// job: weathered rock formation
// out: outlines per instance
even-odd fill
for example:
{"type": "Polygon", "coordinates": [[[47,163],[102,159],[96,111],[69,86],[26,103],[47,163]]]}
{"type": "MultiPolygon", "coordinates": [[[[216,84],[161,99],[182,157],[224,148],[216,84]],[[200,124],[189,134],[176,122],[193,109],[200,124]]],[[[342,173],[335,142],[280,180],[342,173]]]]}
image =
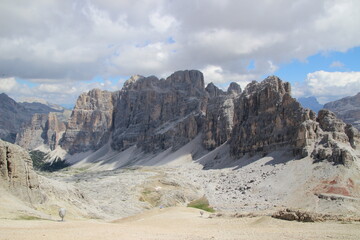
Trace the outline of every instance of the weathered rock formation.
{"type": "Polygon", "coordinates": [[[329,110],[335,113],[337,117],[341,119],[346,123],[351,124],[359,130],[360,130],[360,91],[357,95],[350,97],[346,97],[342,99],[328,103],[324,105],[324,108],[329,110]]]}
{"type": "MultiPolygon", "coordinates": [[[[291,95],[291,88],[289,83],[281,81],[278,77],[272,76],[259,83],[254,81],[247,86],[242,93],[239,84],[231,83],[226,93],[211,83],[205,89],[203,74],[197,70],[176,72],[166,79],[159,79],[153,76],[147,77],[135,76],[126,81],[123,88],[119,91],[113,93],[96,89],[83,94],[79,97],[66,128],[65,133],[60,141],[60,145],[71,154],[90,150],[96,151],[110,141],[113,150],[122,151],[134,145],[146,153],[155,153],[171,148],[175,150],[183,146],[197,136],[202,134],[202,144],[205,149],[212,150],[225,143],[229,144],[230,154],[235,158],[260,153],[265,154],[279,148],[287,148],[296,155],[303,157],[310,156],[317,160],[326,160],[339,164],[350,166],[356,157],[355,151],[360,141],[358,130],[337,119],[333,113],[322,109],[317,116],[313,111],[302,107],[291,95]]],[[[29,140],[18,143],[30,149],[44,139],[54,148],[59,141],[58,129],[63,129],[53,121],[51,127],[47,128],[39,114],[35,119],[31,130],[37,138],[25,131],[23,139],[29,140]],[[33,137],[35,141],[30,142],[33,137]]]]}
{"type": "Polygon", "coordinates": [[[44,145],[49,147],[49,150],[53,150],[57,147],[62,136],[65,130],[65,124],[57,119],[56,113],[52,113],[46,114],[34,114],[30,122],[25,125],[17,135],[16,141],[15,143],[22,147],[26,149],[31,150],[44,145]]]}
{"type": "Polygon", "coordinates": [[[350,167],[355,160],[356,154],[353,150],[359,146],[360,139],[360,135],[357,129],[351,126],[346,124],[341,120],[336,118],[336,115],[328,110],[324,109],[319,111],[319,115],[317,120],[321,129],[319,132],[316,144],[312,153],[310,154],[317,160],[327,160],[335,163],[336,164],[341,164],[350,167]]]}
{"type": "Polygon", "coordinates": [[[79,96],[79,97],[67,125],[66,131],[60,144],[62,148],[69,151],[69,153],[81,152],[89,150],[96,150],[108,142],[113,121],[113,111],[114,107],[113,102],[112,93],[107,91],[102,91],[97,88],[79,96]]]}
{"type": "Polygon", "coordinates": [[[236,157],[240,157],[247,153],[252,154],[262,152],[266,153],[282,147],[287,147],[292,149],[293,153],[302,157],[310,156],[317,160],[327,160],[332,162],[350,167],[354,161],[356,157],[355,149],[359,146],[360,136],[356,129],[336,118],[335,114],[327,110],[320,110],[317,119],[315,113],[308,109],[304,109],[290,94],[291,92],[289,83],[284,83],[278,78],[273,76],[266,79],[260,83],[254,82],[250,83],[239,97],[235,104],[235,111],[234,126],[230,142],[230,150],[232,155],[236,157]]]}
{"type": "Polygon", "coordinates": [[[234,101],[242,91],[239,85],[235,83],[231,83],[226,93],[216,87],[212,82],[206,88],[207,93],[208,91],[209,97],[206,113],[204,127],[203,144],[206,149],[211,150],[219,146],[229,140],[231,136],[234,123],[233,124],[234,114],[234,101]]]}
{"type": "Polygon", "coordinates": [[[301,123],[307,120],[315,120],[316,114],[310,110],[302,108],[300,104],[295,99],[291,97],[291,93],[290,84],[282,82],[279,78],[273,76],[266,78],[262,83],[253,82],[248,85],[235,104],[235,111],[234,126],[232,136],[230,143],[230,150],[232,155],[239,157],[247,153],[266,152],[271,151],[279,147],[290,146],[295,143],[294,135],[295,136],[301,123]]]}
{"type": "Polygon", "coordinates": [[[166,79],[159,79],[153,76],[147,78],[139,76],[133,77],[125,83],[117,102],[114,117],[114,131],[112,137],[112,147],[117,150],[123,150],[128,147],[136,144],[142,148],[145,152],[154,152],[171,147],[176,148],[181,147],[195,137],[200,132],[203,116],[205,114],[207,99],[207,94],[204,87],[204,81],[202,73],[198,71],[178,71],[166,79]]]}
{"type": "Polygon", "coordinates": [[[27,151],[16,145],[0,140],[0,185],[18,197],[25,201],[32,203],[37,203],[41,202],[43,198],[40,192],[38,178],[32,167],[32,161],[27,151]]]}

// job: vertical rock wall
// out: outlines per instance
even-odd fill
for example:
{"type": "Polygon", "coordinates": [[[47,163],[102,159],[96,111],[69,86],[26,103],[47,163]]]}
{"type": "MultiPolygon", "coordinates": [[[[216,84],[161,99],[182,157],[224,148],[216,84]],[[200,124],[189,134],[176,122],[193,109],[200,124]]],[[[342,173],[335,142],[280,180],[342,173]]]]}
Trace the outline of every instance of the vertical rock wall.
{"type": "Polygon", "coordinates": [[[40,192],[38,178],[36,174],[33,170],[32,161],[27,151],[16,145],[0,140],[0,185],[14,194],[23,200],[32,203],[39,203],[44,199],[40,192]]]}
{"type": "Polygon", "coordinates": [[[60,144],[62,148],[63,148],[71,153],[81,152],[89,150],[97,150],[106,143],[109,139],[112,126],[113,116],[113,111],[114,107],[113,102],[112,93],[107,91],[102,91],[98,89],[94,89],[87,93],[80,94],[67,125],[66,131],[60,144]]]}

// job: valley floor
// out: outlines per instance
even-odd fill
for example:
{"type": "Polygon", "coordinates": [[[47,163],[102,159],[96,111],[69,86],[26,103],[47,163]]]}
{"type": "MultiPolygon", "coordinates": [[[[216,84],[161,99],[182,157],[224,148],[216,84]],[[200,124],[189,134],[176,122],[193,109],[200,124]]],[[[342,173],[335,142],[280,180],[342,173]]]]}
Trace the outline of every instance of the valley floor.
{"type": "Polygon", "coordinates": [[[96,220],[85,220],[81,221],[67,220],[64,222],[44,220],[0,220],[0,240],[11,239],[11,240],[24,239],[54,239],[83,240],[100,239],[104,240],[111,239],[184,239],[260,239],[264,240],[269,239],[346,239],[348,240],[360,238],[360,223],[323,222],[317,223],[304,223],[287,221],[274,219],[268,216],[249,218],[208,218],[207,212],[201,217],[197,209],[181,207],[172,207],[174,208],[155,209],[147,211],[138,215],[111,222],[104,222],[96,220]]]}

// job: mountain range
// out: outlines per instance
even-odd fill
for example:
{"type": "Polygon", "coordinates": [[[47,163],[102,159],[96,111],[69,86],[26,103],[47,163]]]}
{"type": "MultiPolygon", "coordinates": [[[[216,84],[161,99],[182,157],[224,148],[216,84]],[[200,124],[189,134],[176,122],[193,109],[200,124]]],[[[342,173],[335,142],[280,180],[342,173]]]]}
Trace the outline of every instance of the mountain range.
{"type": "Polygon", "coordinates": [[[346,97],[336,101],[330,102],[324,105],[324,108],[331,110],[333,112],[340,118],[345,122],[351,124],[355,127],[360,130],[360,92],[354,96],[352,96],[346,97]]]}
{"type": "Polygon", "coordinates": [[[37,206],[64,204],[82,216],[94,216],[102,218],[124,217],[140,212],[147,208],[184,204],[204,195],[214,207],[223,211],[251,211],[275,209],[279,206],[304,208],[325,213],[359,213],[360,182],[360,135],[357,129],[337,118],[333,112],[323,109],[316,113],[302,106],[291,94],[291,85],[272,75],[261,82],[252,81],[243,91],[238,84],[232,82],[225,92],[211,83],[205,86],[203,73],[196,70],[176,71],[164,80],[154,76],[146,77],[137,75],[130,78],[119,91],[112,92],[95,89],[80,95],[68,121],[62,122],[55,113],[43,114],[34,114],[30,122],[22,127],[16,138],[16,143],[27,150],[40,150],[46,152],[49,161],[61,159],[72,165],[68,170],[43,177],[34,175],[25,150],[7,143],[0,143],[0,168],[3,180],[9,184],[8,189],[15,194],[24,195],[13,188],[14,181],[30,191],[34,191],[31,200],[37,206]],[[23,156],[30,169],[19,167],[25,164],[16,155],[23,156]],[[27,182],[30,174],[35,183],[27,182]],[[44,194],[52,197],[43,199],[44,194]]]}

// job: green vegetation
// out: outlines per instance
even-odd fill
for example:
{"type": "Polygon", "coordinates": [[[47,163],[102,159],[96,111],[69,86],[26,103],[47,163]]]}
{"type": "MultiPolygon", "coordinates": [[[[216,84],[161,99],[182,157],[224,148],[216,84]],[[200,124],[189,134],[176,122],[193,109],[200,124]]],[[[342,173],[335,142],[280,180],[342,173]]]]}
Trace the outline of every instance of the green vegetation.
{"type": "Polygon", "coordinates": [[[202,198],[195,200],[191,202],[186,206],[189,207],[200,209],[208,212],[215,212],[215,210],[211,207],[209,206],[209,202],[205,196],[202,197],[202,198]]]}
{"type": "Polygon", "coordinates": [[[18,220],[45,220],[39,217],[27,215],[22,215],[20,216],[19,216],[15,219],[18,220]]]}
{"type": "Polygon", "coordinates": [[[33,162],[33,166],[35,170],[50,172],[52,172],[60,170],[69,166],[69,164],[64,161],[60,158],[55,159],[53,162],[46,162],[47,154],[43,152],[36,150],[30,152],[30,155],[33,162]]]}

